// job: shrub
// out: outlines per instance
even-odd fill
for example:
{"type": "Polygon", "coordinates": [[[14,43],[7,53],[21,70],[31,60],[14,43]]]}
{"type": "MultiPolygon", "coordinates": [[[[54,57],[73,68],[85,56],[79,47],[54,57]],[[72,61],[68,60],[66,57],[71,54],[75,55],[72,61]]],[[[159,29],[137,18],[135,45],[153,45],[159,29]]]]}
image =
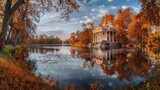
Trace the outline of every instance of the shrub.
{"type": "Polygon", "coordinates": [[[11,51],[15,49],[15,47],[11,45],[6,45],[8,46],[3,47],[1,51],[0,49],[0,57],[9,58],[11,57],[11,51]]]}

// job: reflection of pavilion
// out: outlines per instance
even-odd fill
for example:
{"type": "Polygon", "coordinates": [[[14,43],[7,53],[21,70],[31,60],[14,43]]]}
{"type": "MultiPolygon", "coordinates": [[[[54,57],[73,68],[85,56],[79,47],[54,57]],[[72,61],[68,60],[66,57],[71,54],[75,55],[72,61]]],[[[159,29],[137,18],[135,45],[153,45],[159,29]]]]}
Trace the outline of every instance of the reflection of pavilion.
{"type": "MultiPolygon", "coordinates": [[[[151,58],[148,58],[148,55],[146,49],[115,49],[104,51],[99,50],[97,49],[93,50],[93,62],[95,62],[97,64],[101,65],[101,67],[104,73],[106,73],[106,75],[117,75],[117,78],[121,79],[119,80],[125,79],[132,82],[133,78],[140,77],[146,78],[147,77],[157,72],[157,67],[159,67],[160,65],[156,64],[155,68],[149,68],[154,65],[153,64],[149,62],[152,60],[147,60],[151,58]]],[[[152,59],[154,55],[152,52],[152,59]]]]}
{"type": "Polygon", "coordinates": [[[124,52],[123,51],[123,49],[115,49],[104,51],[103,51],[100,49],[93,49],[93,60],[92,58],[93,62],[94,62],[99,65],[101,65],[104,72],[105,73],[110,74],[108,75],[113,75],[115,72],[113,68],[113,67],[115,64],[116,60],[115,55],[116,57],[116,54],[124,52]]]}
{"type": "Polygon", "coordinates": [[[115,56],[114,55],[119,51],[115,50],[111,50],[103,51],[99,49],[93,49],[93,61],[96,63],[100,65],[105,64],[105,65],[109,65],[113,63],[114,63],[115,59],[115,56]]]}
{"type": "Polygon", "coordinates": [[[124,49],[115,49],[104,51],[103,51],[100,49],[93,49],[93,61],[98,64],[101,65],[103,64],[108,65],[114,64],[115,58],[115,54],[121,53],[124,52],[124,49]]]}

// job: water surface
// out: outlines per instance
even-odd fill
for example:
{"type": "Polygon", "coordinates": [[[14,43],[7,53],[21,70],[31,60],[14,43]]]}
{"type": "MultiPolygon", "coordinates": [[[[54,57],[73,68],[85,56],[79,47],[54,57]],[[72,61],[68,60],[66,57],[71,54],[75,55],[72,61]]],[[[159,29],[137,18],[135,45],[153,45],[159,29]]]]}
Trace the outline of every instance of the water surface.
{"type": "Polygon", "coordinates": [[[75,85],[82,90],[88,90],[89,88],[89,84],[94,83],[97,79],[101,81],[104,87],[104,90],[113,89],[113,87],[118,86],[122,86],[126,85],[130,83],[133,84],[137,84],[145,80],[149,77],[156,74],[159,70],[160,66],[160,55],[157,51],[153,51],[149,49],[132,49],[134,48],[126,49],[127,48],[115,49],[106,50],[96,49],[83,48],[64,46],[47,46],[45,47],[40,47],[30,49],[30,57],[29,55],[30,60],[35,61],[35,74],[37,75],[42,74],[40,75],[48,76],[49,75],[52,79],[57,80],[58,80],[61,87],[64,87],[69,84],[73,83],[77,84],[75,85]]]}

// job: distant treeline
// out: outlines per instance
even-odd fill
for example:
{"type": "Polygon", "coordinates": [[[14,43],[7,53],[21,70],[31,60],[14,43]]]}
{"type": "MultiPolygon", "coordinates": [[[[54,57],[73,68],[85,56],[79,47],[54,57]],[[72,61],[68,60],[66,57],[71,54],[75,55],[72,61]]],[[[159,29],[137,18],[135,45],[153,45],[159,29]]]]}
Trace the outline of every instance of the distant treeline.
{"type": "Polygon", "coordinates": [[[39,35],[33,36],[32,35],[32,40],[31,44],[61,44],[62,42],[62,40],[60,38],[56,37],[55,37],[52,35],[48,36],[44,34],[45,35],[41,35],[37,36],[39,35]]]}

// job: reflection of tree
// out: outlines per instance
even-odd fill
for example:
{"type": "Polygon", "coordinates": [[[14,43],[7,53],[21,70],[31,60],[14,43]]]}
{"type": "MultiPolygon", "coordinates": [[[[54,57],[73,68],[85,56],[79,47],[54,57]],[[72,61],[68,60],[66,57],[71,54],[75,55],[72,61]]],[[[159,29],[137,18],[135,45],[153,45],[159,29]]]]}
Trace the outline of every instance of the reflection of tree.
{"type": "Polygon", "coordinates": [[[72,47],[71,46],[70,51],[72,57],[78,56],[76,57],[85,59],[84,64],[83,62],[83,67],[86,68],[93,68],[94,66],[94,62],[92,62],[92,54],[91,54],[89,49],[87,48],[80,48],[72,47]]]}
{"type": "Polygon", "coordinates": [[[149,63],[151,64],[155,63],[154,67],[156,67],[151,69],[152,74],[154,74],[158,73],[157,68],[160,68],[160,49],[155,47],[153,48],[147,47],[145,50],[145,51],[148,55],[149,63]],[[154,61],[151,61],[152,60],[154,61]]]}
{"type": "Polygon", "coordinates": [[[72,57],[75,57],[76,53],[76,49],[73,47],[70,48],[70,53],[72,57]]]}
{"type": "Polygon", "coordinates": [[[89,68],[92,69],[94,66],[94,62],[90,61],[85,61],[83,64],[84,69],[85,68],[89,68]]]}
{"type": "Polygon", "coordinates": [[[58,48],[47,48],[43,47],[39,47],[37,48],[30,48],[30,52],[34,53],[38,53],[45,54],[48,52],[57,52],[61,50],[58,48]]]}
{"type": "Polygon", "coordinates": [[[79,52],[77,53],[79,57],[86,59],[85,60],[84,64],[83,62],[83,67],[86,68],[90,68],[90,69],[94,67],[94,62],[92,60],[92,55],[90,49],[86,48],[79,48],[77,51],[79,52]]]}
{"type": "Polygon", "coordinates": [[[131,77],[138,77],[136,76],[143,77],[147,77],[152,73],[152,74],[157,73],[157,67],[160,67],[160,64],[156,64],[156,65],[155,68],[153,68],[151,69],[152,64],[150,58],[156,55],[156,57],[159,61],[159,53],[156,51],[145,49],[116,49],[112,50],[102,51],[98,49],[93,49],[92,52],[88,49],[84,48],[74,48],[70,50],[72,55],[77,56],[86,60],[85,61],[83,64],[83,67],[86,68],[93,68],[95,64],[101,65],[101,67],[104,73],[105,73],[108,75],[114,75],[116,71],[118,73],[118,77],[120,80],[125,79],[129,81],[133,78],[131,77]],[[151,70],[153,72],[149,73],[149,72],[150,68],[151,70]],[[149,51],[151,52],[148,52],[149,51]]]}
{"type": "Polygon", "coordinates": [[[113,67],[111,65],[111,67],[103,64],[101,67],[102,67],[104,73],[105,73],[109,75],[113,75],[115,73],[113,67]]]}
{"type": "Polygon", "coordinates": [[[86,59],[87,60],[91,60],[91,56],[90,51],[88,48],[80,48],[76,51],[78,51],[78,55],[82,58],[86,59]]]}
{"type": "Polygon", "coordinates": [[[130,81],[133,76],[146,77],[150,76],[149,75],[148,71],[151,66],[151,64],[149,64],[147,58],[143,56],[144,51],[143,53],[142,50],[136,50],[131,52],[132,55],[129,58],[127,54],[129,54],[129,52],[119,53],[121,54],[115,54],[114,57],[115,55],[115,60],[113,64],[111,65],[102,64],[101,67],[102,65],[103,72],[107,74],[108,75],[112,75],[116,72],[118,72],[119,76],[118,77],[120,80],[125,79],[129,81],[130,81]]]}

